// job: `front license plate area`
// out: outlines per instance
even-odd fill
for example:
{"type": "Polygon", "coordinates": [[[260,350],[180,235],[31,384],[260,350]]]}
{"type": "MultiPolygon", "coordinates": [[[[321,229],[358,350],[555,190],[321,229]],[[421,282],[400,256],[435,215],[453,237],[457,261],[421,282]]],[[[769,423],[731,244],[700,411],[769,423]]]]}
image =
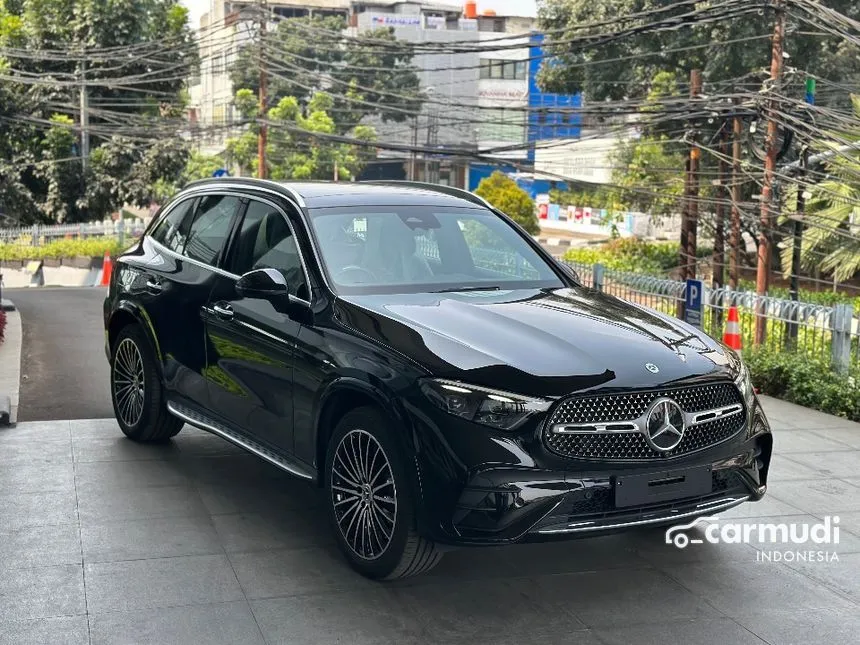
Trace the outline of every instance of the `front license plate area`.
{"type": "Polygon", "coordinates": [[[697,468],[615,477],[615,508],[642,506],[706,495],[712,492],[712,471],[710,466],[697,468]]]}

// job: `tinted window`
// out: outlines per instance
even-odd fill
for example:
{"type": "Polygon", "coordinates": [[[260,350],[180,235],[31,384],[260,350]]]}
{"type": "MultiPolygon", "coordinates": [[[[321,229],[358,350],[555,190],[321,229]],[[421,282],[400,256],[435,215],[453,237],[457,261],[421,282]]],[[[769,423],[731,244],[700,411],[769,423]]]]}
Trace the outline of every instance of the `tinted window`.
{"type": "Polygon", "coordinates": [[[177,253],[182,253],[185,246],[190,220],[190,215],[195,199],[191,198],[179,203],[159,222],[150,237],[177,253]]]}
{"type": "Polygon", "coordinates": [[[312,222],[325,268],[334,284],[344,293],[364,293],[429,292],[467,287],[504,289],[558,287],[563,286],[555,271],[514,228],[490,211],[484,209],[411,207],[324,208],[311,210],[312,222]]]}
{"type": "Polygon", "coordinates": [[[292,293],[302,299],[309,300],[309,293],[296,241],[284,216],[280,211],[262,202],[251,201],[247,209],[236,241],[232,264],[232,272],[241,275],[255,269],[272,268],[279,270],[285,277],[292,293]]]}
{"type": "Polygon", "coordinates": [[[202,198],[197,208],[194,219],[190,228],[184,254],[191,258],[207,264],[214,265],[221,249],[229,234],[233,216],[239,205],[239,198],[228,196],[211,195],[202,198]]]}

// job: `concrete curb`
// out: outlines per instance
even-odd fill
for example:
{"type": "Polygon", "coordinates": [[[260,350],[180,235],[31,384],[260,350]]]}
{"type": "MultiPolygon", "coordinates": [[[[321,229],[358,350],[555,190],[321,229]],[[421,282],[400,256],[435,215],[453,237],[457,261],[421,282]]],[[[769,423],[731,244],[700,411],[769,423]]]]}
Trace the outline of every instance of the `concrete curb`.
{"type": "Polygon", "coordinates": [[[21,317],[19,311],[7,311],[7,323],[4,342],[0,343],[0,397],[0,424],[16,424],[19,399],[22,345],[23,339],[21,317]]]}

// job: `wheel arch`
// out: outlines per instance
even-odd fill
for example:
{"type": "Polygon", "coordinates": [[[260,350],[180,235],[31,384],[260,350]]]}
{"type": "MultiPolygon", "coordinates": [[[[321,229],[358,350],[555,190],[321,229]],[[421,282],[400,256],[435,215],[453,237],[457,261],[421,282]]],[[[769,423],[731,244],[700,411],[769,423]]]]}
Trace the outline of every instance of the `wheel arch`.
{"type": "Polygon", "coordinates": [[[163,356],[151,320],[144,309],[129,301],[122,301],[111,315],[107,325],[108,347],[111,351],[116,339],[122,329],[129,325],[136,324],[142,328],[156,359],[156,365],[160,375],[163,363],[163,356]]]}

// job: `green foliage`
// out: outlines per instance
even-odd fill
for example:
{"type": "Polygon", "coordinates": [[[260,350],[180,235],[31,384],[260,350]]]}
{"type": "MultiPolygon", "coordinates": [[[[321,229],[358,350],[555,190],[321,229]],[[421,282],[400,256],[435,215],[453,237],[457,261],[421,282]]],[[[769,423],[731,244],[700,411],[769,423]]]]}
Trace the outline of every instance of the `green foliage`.
{"type": "MultiPolygon", "coordinates": [[[[847,281],[860,271],[860,149],[838,154],[826,164],[826,178],[809,189],[812,195],[807,202],[801,261],[802,267],[807,270],[819,269],[834,276],[837,281],[847,281]]],[[[831,149],[854,142],[860,142],[860,124],[832,138],[837,142],[831,145],[831,149]]],[[[784,272],[791,274],[792,246],[788,244],[782,248],[782,264],[784,272]]],[[[856,122],[860,123],[860,95],[851,95],[856,122]]],[[[796,203],[795,195],[789,195],[788,203],[796,203]]]]}
{"type": "Polygon", "coordinates": [[[860,368],[854,367],[847,375],[836,373],[827,361],[810,356],[804,353],[790,353],[767,348],[744,351],[744,361],[750,369],[753,383],[762,393],[855,421],[860,421],[860,368]]]}
{"type": "Polygon", "coordinates": [[[533,235],[539,233],[539,226],[535,212],[535,205],[533,201],[525,191],[517,185],[515,181],[506,175],[498,171],[494,171],[490,176],[482,179],[474,193],[483,198],[492,205],[506,214],[519,224],[529,233],[533,235]]]}
{"type": "MultiPolygon", "coordinates": [[[[730,17],[714,3],[671,3],[664,0],[543,0],[539,10],[540,29],[554,35],[548,42],[552,63],[542,66],[540,81],[545,90],[566,93],[584,91],[590,101],[617,100],[645,97],[656,74],[668,70],[702,69],[705,81],[713,83],[751,76],[761,77],[761,69],[771,57],[770,27],[773,23],[773,10],[764,10],[764,17],[755,13],[730,17]],[[571,45],[569,40],[630,28],[643,27],[657,20],[674,21],[682,27],[656,32],[652,29],[591,46],[571,45]],[[694,9],[710,10],[723,18],[710,22],[695,22],[695,18],[681,18],[694,9]],[[583,25],[605,23],[589,29],[583,25]],[[634,19],[624,18],[637,13],[642,15],[634,19]],[[748,39],[730,44],[725,41],[748,39]],[[653,12],[663,10],[656,17],[653,12]]],[[[860,71],[860,59],[853,48],[837,35],[823,37],[799,20],[800,14],[788,12],[787,31],[790,35],[791,60],[800,62],[804,68],[834,83],[849,83],[860,71]]],[[[860,15],[860,0],[828,0],[827,7],[849,17],[860,15]]]]}
{"type": "Polygon", "coordinates": [[[0,243],[0,261],[13,261],[70,258],[79,257],[103,257],[106,251],[114,257],[128,247],[129,243],[121,246],[115,237],[92,237],[77,239],[62,239],[49,242],[36,247],[26,243],[0,243]]]}
{"type": "MultiPolygon", "coordinates": [[[[267,120],[270,124],[267,149],[268,176],[276,180],[353,179],[373,156],[373,149],[368,146],[343,142],[338,134],[345,129],[334,119],[336,100],[327,92],[317,92],[310,96],[306,107],[302,108],[297,97],[285,96],[267,112],[267,120]]],[[[244,173],[249,169],[257,173],[257,126],[252,126],[249,130],[227,142],[228,153],[244,173]]],[[[246,118],[252,118],[258,110],[257,104],[250,101],[251,91],[243,88],[237,92],[235,103],[246,118]]],[[[346,130],[347,137],[370,143],[376,140],[376,130],[369,126],[359,125],[346,130]]]]}
{"type": "MultiPolygon", "coordinates": [[[[631,237],[629,238],[618,238],[596,247],[583,247],[570,249],[564,256],[564,260],[575,263],[590,264],[602,263],[606,268],[655,275],[663,275],[679,265],[679,244],[675,242],[650,242],[631,237]]],[[[697,249],[697,256],[706,257],[712,253],[712,249],[703,246],[697,249]]]]}
{"type": "MultiPolygon", "coordinates": [[[[336,125],[338,135],[346,132],[367,115],[379,116],[383,121],[403,122],[420,109],[423,99],[418,78],[409,48],[399,46],[391,28],[374,29],[348,38],[344,33],[347,24],[341,17],[316,17],[291,18],[280,21],[275,32],[268,37],[270,75],[269,80],[269,105],[277,105],[284,97],[293,97],[301,104],[305,104],[317,93],[330,90],[333,105],[325,110],[339,115],[336,125]]],[[[260,54],[259,43],[251,43],[241,50],[231,70],[233,88],[246,88],[255,97],[259,88],[258,58],[260,54]]]]}
{"type": "Polygon", "coordinates": [[[150,145],[139,139],[91,137],[93,161],[91,172],[83,176],[74,124],[68,116],[52,114],[57,104],[77,105],[79,88],[74,84],[16,82],[16,78],[49,77],[70,80],[80,76],[79,56],[34,56],[36,50],[67,50],[110,48],[133,48],[147,42],[158,42],[159,49],[142,55],[94,56],[89,59],[86,72],[92,78],[134,77],[140,79],[130,88],[100,82],[89,87],[90,104],[127,105],[111,108],[128,116],[103,115],[94,109],[89,118],[93,131],[123,123],[147,133],[147,124],[163,118],[180,116],[185,105],[184,76],[199,63],[193,35],[187,24],[188,11],[176,0],[136,0],[132,2],[96,0],[1,0],[0,5],[0,47],[7,48],[0,57],[0,73],[11,78],[0,83],[0,210],[19,223],[96,220],[117,209],[126,195],[136,206],[158,192],[153,184],[175,181],[176,151],[185,145],[180,139],[150,145]],[[133,158],[149,167],[139,170],[117,158],[119,146],[135,148],[133,158]],[[105,154],[97,154],[104,145],[113,148],[105,154]],[[152,185],[139,186],[144,178],[152,185]]]}

